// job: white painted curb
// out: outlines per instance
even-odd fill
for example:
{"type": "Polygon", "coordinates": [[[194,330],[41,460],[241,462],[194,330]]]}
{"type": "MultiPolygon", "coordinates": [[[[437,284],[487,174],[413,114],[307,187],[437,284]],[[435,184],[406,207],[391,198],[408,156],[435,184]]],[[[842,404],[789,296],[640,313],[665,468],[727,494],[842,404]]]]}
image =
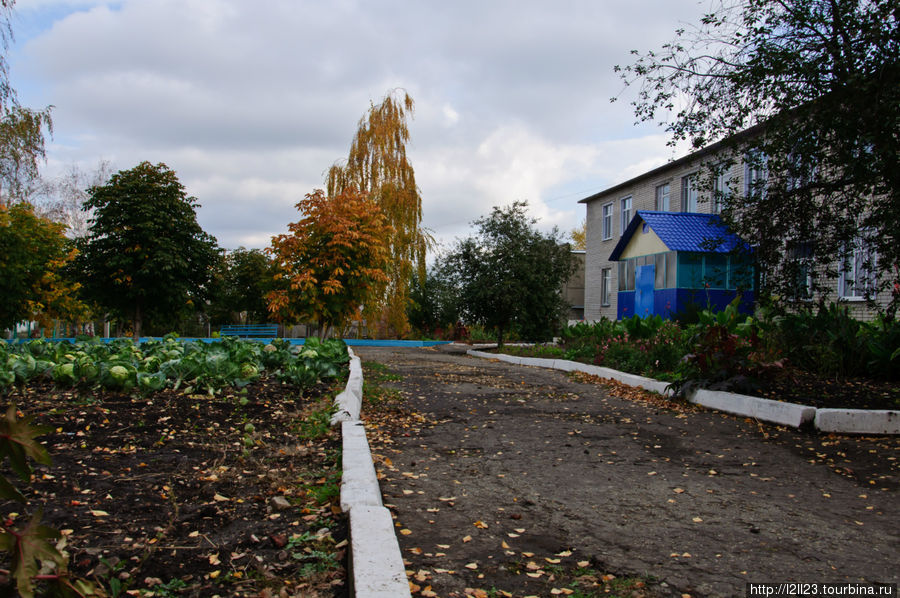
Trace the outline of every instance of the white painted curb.
{"type": "Polygon", "coordinates": [[[400,598],[412,596],[406,574],[390,511],[385,507],[356,506],[350,512],[351,564],[351,594],[358,598],[400,598]]]}
{"type": "Polygon", "coordinates": [[[657,380],[604,367],[591,365],[573,361],[556,359],[532,358],[513,356],[503,354],[491,353],[474,350],[468,350],[467,354],[477,357],[497,360],[519,365],[542,367],[567,371],[577,371],[605,378],[610,378],[632,386],[636,386],[665,395],[672,394],[667,388],[668,384],[657,380]]]}
{"type": "Polygon", "coordinates": [[[900,410],[868,410],[834,409],[821,408],[816,411],[815,418],[815,427],[824,432],[842,432],[858,434],[893,435],[900,435],[900,410]]]}
{"type": "Polygon", "coordinates": [[[351,596],[358,598],[412,598],[390,511],[383,506],[381,492],[363,424],[359,419],[363,395],[363,374],[360,360],[348,346],[350,358],[350,373],[344,390],[335,397],[336,412],[331,419],[332,427],[340,423],[342,434],[342,475],[340,491],[341,510],[349,514],[350,541],[349,574],[351,596]]]}
{"type": "MultiPolygon", "coordinates": [[[[900,410],[888,410],[818,409],[814,407],[721,391],[698,389],[687,398],[690,402],[710,408],[771,423],[799,428],[811,423],[818,431],[853,434],[894,435],[900,434],[900,410]]],[[[567,371],[578,371],[604,378],[611,378],[628,385],[641,387],[667,396],[672,394],[667,388],[668,383],[603,367],[584,364],[568,360],[529,358],[472,350],[466,353],[476,357],[497,360],[520,365],[529,365],[567,371]]]]}
{"type": "Polygon", "coordinates": [[[348,347],[348,352],[350,356],[350,371],[347,383],[344,390],[335,397],[335,403],[337,406],[337,411],[332,415],[331,422],[332,426],[344,421],[358,420],[360,416],[362,397],[363,377],[360,359],[355,355],[350,347],[348,347]]]}
{"type": "Polygon", "coordinates": [[[705,389],[697,389],[687,398],[690,402],[714,409],[738,415],[751,417],[767,422],[799,428],[814,421],[817,411],[815,407],[801,405],[762,398],[720,391],[713,391],[705,389]]]}
{"type": "Polygon", "coordinates": [[[345,512],[350,512],[354,506],[370,506],[379,507],[383,506],[380,490],[363,423],[359,421],[343,421],[342,426],[342,439],[343,443],[342,460],[342,474],[340,494],[341,509],[345,512]]]}

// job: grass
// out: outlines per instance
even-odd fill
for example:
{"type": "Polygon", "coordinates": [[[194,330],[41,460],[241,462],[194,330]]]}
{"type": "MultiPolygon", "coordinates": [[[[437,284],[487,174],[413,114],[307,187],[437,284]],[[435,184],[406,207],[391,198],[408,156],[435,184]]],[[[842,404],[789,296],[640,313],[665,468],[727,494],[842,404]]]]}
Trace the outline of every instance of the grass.
{"type": "Polygon", "coordinates": [[[391,372],[385,365],[372,361],[363,363],[364,376],[363,389],[363,394],[364,400],[374,405],[385,403],[397,402],[402,398],[399,390],[381,385],[386,382],[396,382],[403,378],[399,375],[391,372]]]}

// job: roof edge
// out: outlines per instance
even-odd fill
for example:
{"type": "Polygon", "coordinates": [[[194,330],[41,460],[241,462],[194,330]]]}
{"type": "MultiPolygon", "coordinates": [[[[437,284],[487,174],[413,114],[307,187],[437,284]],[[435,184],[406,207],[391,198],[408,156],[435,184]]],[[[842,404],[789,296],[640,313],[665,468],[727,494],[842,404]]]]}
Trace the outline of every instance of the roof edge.
{"type": "Polygon", "coordinates": [[[615,191],[628,187],[646,178],[650,178],[669,168],[677,167],[703,157],[743,138],[754,135],[764,128],[764,124],[757,124],[733,135],[674,160],[667,162],[660,166],[602,190],[578,201],[578,203],[587,204],[615,191]]]}

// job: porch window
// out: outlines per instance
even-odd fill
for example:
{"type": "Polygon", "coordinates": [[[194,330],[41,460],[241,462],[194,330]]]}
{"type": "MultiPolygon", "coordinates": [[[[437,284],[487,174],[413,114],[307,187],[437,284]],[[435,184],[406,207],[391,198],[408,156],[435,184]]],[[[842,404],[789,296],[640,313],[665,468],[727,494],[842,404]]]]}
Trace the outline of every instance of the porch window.
{"type": "Polygon", "coordinates": [[[627,291],[633,291],[635,288],[635,259],[628,259],[618,262],[618,289],[620,292],[627,291]]]}

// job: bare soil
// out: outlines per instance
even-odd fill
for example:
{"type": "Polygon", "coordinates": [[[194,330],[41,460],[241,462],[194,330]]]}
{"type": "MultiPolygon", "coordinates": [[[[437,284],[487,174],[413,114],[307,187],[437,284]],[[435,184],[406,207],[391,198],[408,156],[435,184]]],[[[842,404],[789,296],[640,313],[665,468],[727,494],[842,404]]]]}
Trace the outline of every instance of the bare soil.
{"type": "Polygon", "coordinates": [[[460,347],[446,346],[428,349],[353,348],[363,361],[384,364],[392,377],[370,365],[365,375],[378,374],[395,398],[363,406],[384,498],[395,516],[399,540],[415,596],[451,598],[465,596],[745,596],[747,582],[899,582],[900,438],[823,435],[788,429],[702,409],[595,378],[468,357],[460,347]]]}
{"type": "MultiPolygon", "coordinates": [[[[73,575],[94,581],[112,595],[181,596],[348,596],[345,565],[346,521],[336,504],[339,480],[339,436],[325,426],[316,429],[311,413],[328,407],[333,389],[323,386],[307,391],[263,379],[238,392],[212,397],[164,391],[146,397],[94,392],[86,394],[56,391],[49,385],[12,392],[3,402],[16,404],[24,414],[36,416],[35,423],[50,426],[53,432],[41,438],[53,458],[52,467],[37,466],[31,484],[24,489],[30,503],[25,512],[19,503],[1,504],[6,525],[24,523],[25,513],[43,507],[43,523],[64,532],[73,575]]],[[[23,488],[8,470],[7,478],[23,488]]]]}

